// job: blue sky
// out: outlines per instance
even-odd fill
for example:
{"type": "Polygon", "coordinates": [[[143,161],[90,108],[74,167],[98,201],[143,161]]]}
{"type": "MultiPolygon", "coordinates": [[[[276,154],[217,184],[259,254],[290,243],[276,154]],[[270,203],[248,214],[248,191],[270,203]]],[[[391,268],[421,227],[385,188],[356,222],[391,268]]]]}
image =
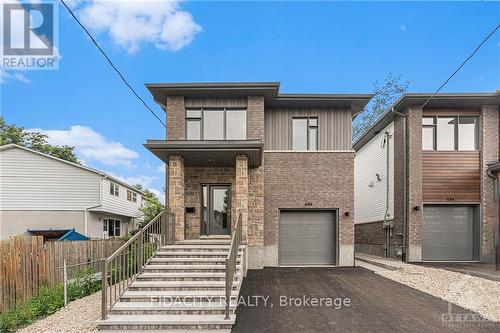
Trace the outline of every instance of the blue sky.
{"type": "MultiPolygon", "coordinates": [[[[79,16],[92,30],[99,42],[137,90],[160,116],[165,116],[144,87],[144,82],[239,81],[281,81],[281,92],[354,93],[372,92],[374,80],[382,81],[390,71],[410,82],[409,92],[433,92],[455,69],[500,20],[500,3],[488,2],[406,2],[214,2],[203,1],[174,3],[152,2],[130,7],[118,7],[108,2],[102,3],[72,1],[79,16]],[[146,20],[130,21],[139,17],[146,20]]],[[[164,138],[165,130],[129,92],[62,6],[59,10],[59,47],[62,58],[57,71],[4,72],[1,78],[1,112],[8,122],[28,128],[37,128],[48,132],[54,143],[65,142],[76,146],[80,157],[87,165],[112,173],[130,182],[139,182],[160,192],[164,183],[162,163],[141,146],[147,139],[164,138]]],[[[445,88],[446,92],[493,91],[500,88],[500,32],[498,32],[445,88]]]]}

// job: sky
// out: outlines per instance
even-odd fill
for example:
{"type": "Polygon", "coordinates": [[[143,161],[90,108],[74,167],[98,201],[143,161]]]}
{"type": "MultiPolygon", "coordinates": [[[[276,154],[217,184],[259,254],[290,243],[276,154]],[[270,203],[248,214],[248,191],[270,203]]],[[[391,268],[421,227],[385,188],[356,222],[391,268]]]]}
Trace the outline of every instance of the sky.
{"type": "MultiPolygon", "coordinates": [[[[409,81],[409,92],[434,92],[494,27],[500,20],[500,2],[324,2],[256,1],[252,2],[172,1],[123,2],[71,0],[67,1],[132,85],[160,117],[165,118],[163,110],[155,104],[143,83],[159,82],[277,81],[281,82],[281,93],[371,93],[375,81],[383,81],[389,72],[409,81]]],[[[59,69],[54,71],[0,71],[0,111],[8,123],[48,133],[50,143],[74,145],[81,161],[86,165],[109,173],[133,184],[140,183],[161,195],[164,184],[164,164],[142,146],[149,139],[165,139],[165,129],[127,89],[84,33],[63,7],[59,7],[59,69]]],[[[500,89],[500,31],[498,31],[448,84],[442,92],[489,92],[500,89]]]]}

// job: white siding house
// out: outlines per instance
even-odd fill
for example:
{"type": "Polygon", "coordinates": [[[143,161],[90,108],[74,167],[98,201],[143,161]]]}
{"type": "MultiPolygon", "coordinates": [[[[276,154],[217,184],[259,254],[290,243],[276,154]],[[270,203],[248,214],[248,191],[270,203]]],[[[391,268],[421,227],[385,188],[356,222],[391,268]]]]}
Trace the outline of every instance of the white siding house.
{"type": "Polygon", "coordinates": [[[355,223],[370,223],[384,220],[384,216],[386,212],[386,188],[387,180],[389,183],[389,199],[388,220],[393,220],[394,216],[394,147],[393,136],[389,140],[389,175],[387,175],[387,144],[383,147],[383,142],[386,131],[392,135],[394,132],[393,122],[392,122],[382,130],[369,142],[356,152],[354,166],[355,200],[354,204],[355,216],[355,223]]]}
{"type": "Polygon", "coordinates": [[[105,238],[123,235],[132,230],[141,218],[142,193],[129,185],[102,172],[47,155],[18,145],[11,144],[0,147],[0,240],[26,232],[28,228],[32,230],[51,229],[73,229],[92,238],[105,238]],[[118,187],[118,195],[111,195],[110,190],[111,182],[118,187]]]}

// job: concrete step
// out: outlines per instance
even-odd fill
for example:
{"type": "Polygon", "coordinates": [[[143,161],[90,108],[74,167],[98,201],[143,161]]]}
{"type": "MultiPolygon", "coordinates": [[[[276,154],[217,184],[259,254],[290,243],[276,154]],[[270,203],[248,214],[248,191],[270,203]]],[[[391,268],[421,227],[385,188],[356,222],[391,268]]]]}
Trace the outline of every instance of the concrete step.
{"type": "MultiPolygon", "coordinates": [[[[158,257],[154,256],[149,262],[149,265],[154,265],[158,264],[163,265],[225,265],[226,258],[198,258],[194,257],[194,258],[189,257],[181,258],[172,258],[158,257]]],[[[241,262],[242,258],[240,255],[237,259],[237,262],[241,262]]]]}
{"type": "Polygon", "coordinates": [[[160,250],[162,251],[158,251],[155,255],[157,257],[201,257],[203,258],[208,257],[224,257],[224,258],[228,255],[229,251],[230,250],[224,251],[174,251],[160,250]]]}
{"type": "MultiPolygon", "coordinates": [[[[229,251],[230,247],[230,245],[225,245],[203,244],[197,244],[193,245],[183,244],[176,244],[172,245],[168,245],[164,246],[159,250],[162,251],[166,250],[169,251],[218,251],[216,252],[225,251],[229,251]]],[[[242,245],[241,247],[240,245],[240,250],[244,249],[244,245],[242,245]]]]}
{"type": "Polygon", "coordinates": [[[99,329],[116,330],[154,330],[185,329],[230,329],[235,321],[235,316],[233,313],[229,320],[225,320],[225,315],[111,315],[105,320],[99,320],[97,323],[99,329]]]}
{"type": "MultiPolygon", "coordinates": [[[[200,329],[170,329],[166,330],[154,330],[154,333],[231,333],[231,329],[206,329],[208,330],[200,329]]],[[[99,330],[99,333],[151,333],[151,331],[149,330],[135,330],[131,329],[123,330],[110,330],[104,329],[106,330],[99,330]]]]}
{"type": "MultiPolygon", "coordinates": [[[[156,303],[161,304],[178,301],[185,302],[224,302],[225,298],[225,290],[209,291],[211,290],[203,291],[182,290],[180,291],[138,291],[126,290],[120,298],[120,302],[147,302],[152,305],[156,303]]],[[[231,296],[232,298],[236,298],[238,294],[237,290],[233,290],[231,296]]]]}
{"type": "Polygon", "coordinates": [[[204,239],[188,240],[178,241],[174,244],[189,245],[230,245],[232,239],[228,238],[224,238],[226,239],[204,239]]]}
{"type": "Polygon", "coordinates": [[[174,291],[191,290],[195,291],[210,290],[225,290],[225,281],[135,281],[130,285],[128,290],[134,291],[135,290],[145,290],[152,291],[156,290],[161,291],[167,291],[171,290],[174,291]]]}
{"type": "MultiPolygon", "coordinates": [[[[195,302],[191,303],[181,302],[166,302],[158,304],[158,303],[153,304],[146,302],[119,302],[114,305],[110,311],[110,315],[152,315],[156,314],[167,315],[171,314],[186,315],[195,315],[218,314],[225,314],[225,302],[195,302]]],[[[233,313],[236,308],[237,307],[233,304],[230,308],[233,313]]]]}
{"type": "MultiPolygon", "coordinates": [[[[159,264],[149,265],[145,266],[143,271],[149,273],[153,272],[158,273],[164,273],[199,272],[213,273],[214,272],[225,272],[225,265],[220,264],[218,265],[171,265],[159,264]]],[[[237,271],[239,271],[243,268],[240,264],[237,267],[237,271]]]]}
{"type": "Polygon", "coordinates": [[[138,277],[137,275],[136,281],[220,281],[218,280],[225,281],[225,272],[188,272],[166,273],[148,273],[141,273],[138,277]]]}

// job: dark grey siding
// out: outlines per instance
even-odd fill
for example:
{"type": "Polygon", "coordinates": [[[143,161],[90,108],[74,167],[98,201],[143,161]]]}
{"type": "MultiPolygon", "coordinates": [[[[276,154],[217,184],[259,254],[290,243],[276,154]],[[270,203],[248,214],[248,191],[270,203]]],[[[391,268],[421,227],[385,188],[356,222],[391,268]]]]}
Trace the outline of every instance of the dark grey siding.
{"type": "Polygon", "coordinates": [[[266,109],[264,114],[265,118],[265,150],[290,150],[292,146],[292,140],[291,125],[292,117],[303,116],[317,116],[319,124],[319,135],[318,146],[319,150],[348,150],[352,149],[352,120],[351,111],[347,109],[343,110],[329,109],[266,109]]]}
{"type": "Polygon", "coordinates": [[[319,211],[311,210],[307,211],[287,210],[280,211],[279,232],[279,261],[280,265],[310,265],[335,264],[335,232],[336,228],[335,215],[335,211],[319,211]]]}

